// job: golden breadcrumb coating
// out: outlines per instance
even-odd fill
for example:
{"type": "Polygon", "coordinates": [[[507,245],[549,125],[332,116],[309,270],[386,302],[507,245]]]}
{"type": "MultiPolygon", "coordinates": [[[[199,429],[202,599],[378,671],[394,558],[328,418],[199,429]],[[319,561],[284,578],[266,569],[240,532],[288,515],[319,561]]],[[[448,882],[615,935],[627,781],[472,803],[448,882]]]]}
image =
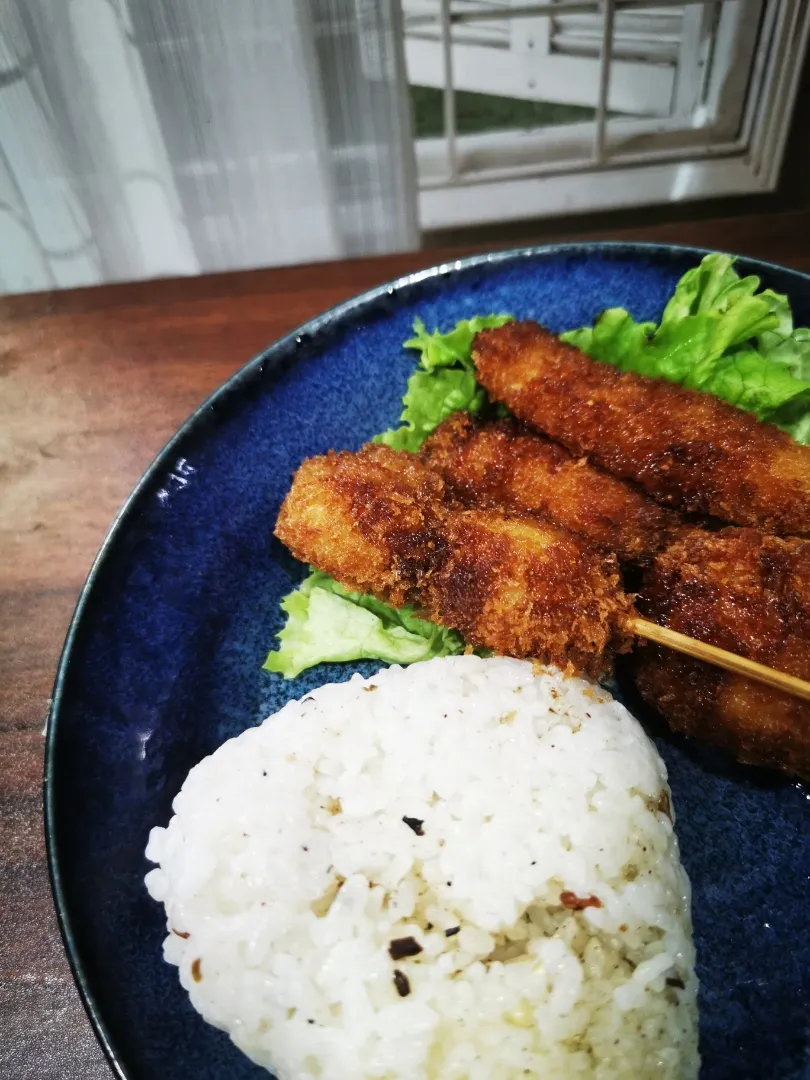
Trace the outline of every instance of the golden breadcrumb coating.
{"type": "MultiPolygon", "coordinates": [[[[767,535],[751,529],[726,528],[714,534],[695,530],[658,555],[645,574],[644,590],[638,605],[647,616],[676,630],[804,679],[810,679],[810,542],[767,535]]],[[[658,647],[642,646],[637,651],[637,681],[643,697],[661,711],[674,729],[729,750],[739,760],[810,778],[810,703],[743,677],[658,647]]]]}
{"type": "Polygon", "coordinates": [[[595,675],[609,668],[613,653],[629,649],[630,638],[622,628],[633,607],[621,588],[616,558],[598,553],[572,534],[527,516],[507,515],[496,509],[463,509],[445,502],[442,479],[410,454],[371,444],[358,453],[332,452],[303,462],[277,518],[276,534],[296,557],[332,575],[346,588],[368,592],[396,606],[411,604],[427,618],[460,631],[469,645],[491,649],[496,653],[554,663],[566,671],[584,671],[595,675]]]}
{"type": "Polygon", "coordinates": [[[565,448],[509,419],[486,423],[460,411],[443,422],[427,440],[419,453],[424,461],[440,473],[451,496],[467,506],[498,506],[537,515],[580,536],[604,552],[614,552],[621,562],[642,561],[664,546],[682,523],[678,514],[663,508],[635,487],[589,464],[585,458],[573,458],[565,448]]]}
{"type": "Polygon", "coordinates": [[[565,445],[574,454],[588,456],[592,462],[616,476],[634,481],[660,503],[783,535],[810,535],[810,447],[798,444],[785,433],[712,395],[679,387],[669,382],[624,372],[594,360],[533,322],[517,322],[478,333],[472,349],[478,378],[495,400],[504,402],[519,419],[565,445]]]}

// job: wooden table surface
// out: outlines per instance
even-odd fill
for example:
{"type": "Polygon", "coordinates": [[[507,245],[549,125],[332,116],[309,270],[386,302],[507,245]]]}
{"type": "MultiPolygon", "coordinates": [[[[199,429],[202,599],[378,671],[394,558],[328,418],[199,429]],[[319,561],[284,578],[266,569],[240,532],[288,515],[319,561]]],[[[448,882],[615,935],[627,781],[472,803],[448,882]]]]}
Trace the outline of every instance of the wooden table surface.
{"type": "MultiPolygon", "coordinates": [[[[109,1080],[112,1073],[96,1043],[73,984],[54,917],[44,853],[41,807],[43,732],[54,673],[66,628],[90,563],[115,512],[158,450],[194,408],[257,351],[315,314],[373,285],[463,252],[418,253],[286,269],[247,272],[0,299],[0,1033],[0,1079],[11,1080],[109,1080]]],[[[810,271],[810,215],[797,213],[674,225],[612,234],[607,238],[669,241],[731,250],[810,271]]]]}

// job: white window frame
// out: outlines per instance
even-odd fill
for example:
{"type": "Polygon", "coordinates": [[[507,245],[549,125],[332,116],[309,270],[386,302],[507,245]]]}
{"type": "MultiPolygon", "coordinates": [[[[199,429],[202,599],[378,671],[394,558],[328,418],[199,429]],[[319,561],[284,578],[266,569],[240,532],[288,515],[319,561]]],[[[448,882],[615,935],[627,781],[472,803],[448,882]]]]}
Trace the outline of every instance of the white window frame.
{"type": "MultiPolygon", "coordinates": [[[[455,89],[528,100],[594,107],[598,95],[599,63],[592,57],[575,51],[576,34],[570,30],[564,32],[571,40],[567,51],[556,49],[553,23],[571,11],[571,5],[557,4],[558,15],[515,15],[518,0],[452,0],[459,8],[450,13],[453,24],[453,69],[455,89]],[[483,10],[485,18],[480,22],[477,14],[483,10]]],[[[612,111],[640,115],[669,116],[680,73],[670,60],[624,56],[614,49],[607,107],[612,111]]],[[[402,0],[406,6],[405,56],[410,83],[442,89],[443,42],[436,0],[402,0]]],[[[682,19],[681,59],[697,57],[692,41],[706,13],[688,3],[684,12],[679,0],[651,1],[649,14],[662,14],[669,8],[682,19]]],[[[599,30],[600,14],[596,2],[589,13],[582,10],[587,4],[574,5],[574,16],[587,16],[599,30]]]]}
{"type": "MultiPolygon", "coordinates": [[[[713,104],[703,115],[693,101],[680,103],[666,120],[607,118],[607,99],[612,67],[609,52],[615,9],[639,4],[637,0],[602,0],[603,38],[599,72],[600,90],[596,121],[527,131],[508,131],[458,136],[455,130],[451,0],[440,0],[442,19],[442,54],[445,77],[445,135],[441,138],[416,140],[420,225],[423,231],[720,196],[774,191],[778,181],[810,26],[810,0],[764,0],[763,20],[749,18],[761,0],[735,0],[748,8],[734,57],[716,57],[702,95],[713,104]],[[683,120],[687,104],[692,114],[687,128],[683,120]]],[[[526,4],[511,11],[547,12],[557,5],[526,4]]],[[[725,2],[720,18],[734,16],[733,5],[725,2]]],[[[572,4],[562,0],[559,6],[571,10],[572,4]]]]}

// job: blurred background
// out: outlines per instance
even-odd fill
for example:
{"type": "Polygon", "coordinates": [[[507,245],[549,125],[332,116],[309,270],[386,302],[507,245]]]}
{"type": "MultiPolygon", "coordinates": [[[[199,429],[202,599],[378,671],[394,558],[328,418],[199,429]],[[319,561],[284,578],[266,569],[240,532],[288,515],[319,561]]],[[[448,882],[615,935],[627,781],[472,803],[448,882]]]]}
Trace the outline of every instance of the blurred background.
{"type": "Polygon", "coordinates": [[[734,0],[646,4],[633,0],[558,0],[537,4],[511,0],[0,0],[0,292],[10,293],[330,259],[451,244],[519,243],[561,231],[810,205],[810,87],[804,73],[810,0],[734,0]]]}

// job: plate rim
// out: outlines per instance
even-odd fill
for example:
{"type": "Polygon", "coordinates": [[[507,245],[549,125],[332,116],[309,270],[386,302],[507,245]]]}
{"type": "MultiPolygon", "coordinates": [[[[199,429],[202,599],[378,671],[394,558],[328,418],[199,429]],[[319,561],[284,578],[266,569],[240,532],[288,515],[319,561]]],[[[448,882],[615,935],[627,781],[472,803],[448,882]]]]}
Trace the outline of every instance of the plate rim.
{"type": "Polygon", "coordinates": [[[63,885],[56,836],[56,811],[53,787],[60,713],[65,695],[65,684],[79,630],[102,569],[113,553],[119,536],[136,510],[143,494],[172,460],[176,449],[218,403],[272,361],[280,359],[295,340],[313,336],[324,327],[387,296],[392,297],[422,282],[455,275],[480,267],[496,267],[526,259],[580,254],[584,256],[601,251],[634,254],[679,254],[695,256],[697,262],[710,253],[725,254],[750,264],[756,270],[786,272],[810,284],[810,273],[755,257],[713,248],[650,241],[582,240],[516,247],[464,256],[408,273],[354,295],[316,315],[273,342],[243,364],[196,407],[153,458],[116,513],[89,568],[70,619],[56,669],[46,721],[42,787],[45,851],[49,883],[60,935],[75,985],[94,1034],[117,1080],[148,1080],[136,1076],[124,1065],[92,990],[73,927],[63,885]]]}

